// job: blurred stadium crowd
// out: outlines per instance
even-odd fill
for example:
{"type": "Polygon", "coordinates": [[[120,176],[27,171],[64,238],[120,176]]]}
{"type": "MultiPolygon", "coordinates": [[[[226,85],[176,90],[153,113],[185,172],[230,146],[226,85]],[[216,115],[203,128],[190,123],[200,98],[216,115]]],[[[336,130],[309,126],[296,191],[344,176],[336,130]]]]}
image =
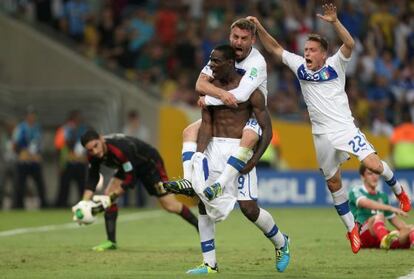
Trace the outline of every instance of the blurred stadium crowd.
{"type": "MultiPolygon", "coordinates": [[[[211,50],[215,45],[228,42],[229,26],[235,19],[249,15],[255,15],[263,21],[268,29],[288,50],[301,53],[306,36],[310,31],[322,34],[331,42],[330,51],[335,52],[340,44],[332,29],[316,18],[323,1],[309,0],[284,1],[280,0],[179,0],[175,1],[161,0],[46,0],[27,1],[10,1],[9,11],[52,26],[77,42],[80,51],[96,63],[112,70],[141,86],[151,88],[150,92],[172,103],[196,104],[197,96],[194,91],[194,84],[199,72],[207,62],[211,50]]],[[[358,42],[347,70],[347,91],[352,109],[360,126],[372,130],[374,134],[391,135],[393,127],[401,121],[401,113],[407,109],[414,117],[414,0],[386,1],[371,1],[343,0],[337,2],[339,18],[358,42]]],[[[307,115],[298,84],[292,72],[278,61],[267,59],[268,69],[269,108],[274,116],[290,120],[307,120],[307,115]]]]}

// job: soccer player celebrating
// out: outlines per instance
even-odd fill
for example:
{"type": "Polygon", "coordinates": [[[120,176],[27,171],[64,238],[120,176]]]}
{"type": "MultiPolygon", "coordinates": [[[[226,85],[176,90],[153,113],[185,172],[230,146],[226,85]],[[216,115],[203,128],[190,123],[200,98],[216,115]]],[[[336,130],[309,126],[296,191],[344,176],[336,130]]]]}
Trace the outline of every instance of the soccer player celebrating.
{"type": "MultiPolygon", "coordinates": [[[[194,155],[193,189],[200,198],[199,209],[199,230],[203,260],[203,264],[186,272],[190,274],[205,274],[218,272],[215,249],[215,222],[223,220],[228,216],[237,201],[244,215],[261,230],[272,243],[275,249],[276,259],[275,268],[282,273],[288,266],[290,259],[290,255],[288,237],[281,232],[275,223],[272,216],[265,210],[259,207],[257,203],[258,194],[256,173],[254,168],[247,174],[241,174],[230,179],[219,196],[212,200],[205,197],[203,190],[206,184],[216,180],[227,166],[229,161],[234,161],[235,164],[242,165],[246,162],[232,158],[233,151],[238,150],[245,125],[253,111],[256,116],[258,124],[263,130],[263,136],[259,142],[259,146],[267,146],[271,139],[271,120],[265,104],[265,98],[260,90],[254,90],[247,101],[239,104],[236,108],[225,106],[209,106],[202,109],[202,120],[197,145],[197,151],[194,155]]],[[[230,90],[238,86],[243,77],[235,68],[236,51],[229,45],[215,47],[210,56],[210,66],[214,77],[213,84],[225,90],[230,90]]],[[[246,161],[253,155],[252,151],[245,157],[246,161]]]]}
{"type": "Polygon", "coordinates": [[[138,139],[120,134],[103,136],[92,130],[88,130],[81,136],[81,142],[87,151],[88,155],[89,166],[88,179],[83,196],[83,201],[88,201],[92,199],[95,202],[101,204],[105,211],[105,219],[107,238],[108,240],[92,249],[98,251],[103,251],[111,249],[116,249],[116,223],[118,212],[118,208],[116,202],[117,197],[123,194],[127,188],[134,187],[139,179],[150,195],[156,196],[161,205],[166,211],[178,214],[198,230],[198,223],[197,219],[187,207],[175,199],[173,195],[166,192],[161,184],[168,179],[161,156],[155,148],[144,142],[138,139]],[[105,191],[105,195],[93,195],[100,176],[99,172],[101,164],[118,170],[110,181],[105,191]]]}
{"type": "Polygon", "coordinates": [[[362,185],[354,186],[349,193],[349,200],[351,211],[360,227],[361,248],[381,248],[385,249],[410,248],[414,248],[414,225],[407,225],[399,216],[408,217],[407,213],[398,208],[389,205],[388,197],[385,193],[378,190],[379,175],[369,170],[364,165],[360,165],[359,172],[362,181],[362,185]],[[389,231],[385,225],[385,218],[398,230],[389,231]]]}
{"type": "Polygon", "coordinates": [[[345,68],[350,59],[355,43],[352,37],[337,17],[336,7],[332,4],[322,5],[324,15],[318,14],[319,18],[331,24],[343,43],[339,50],[332,56],[328,58],[328,44],[326,40],[317,34],[310,34],[305,44],[303,57],[287,51],[270,35],[255,17],[246,18],[256,24],[259,37],[266,50],[284,62],[296,75],[299,80],[301,88],[308,110],[312,126],[313,139],[319,165],[332,195],[335,207],[348,231],[347,235],[350,241],[353,253],[357,253],[360,248],[360,240],[358,230],[348,204],[348,197],[346,191],[342,186],[341,179],[340,165],[349,158],[348,152],[355,155],[367,169],[382,176],[398,198],[402,210],[408,212],[411,208],[411,201],[387,164],[379,158],[372,146],[366,139],[365,135],[355,126],[345,90],[345,68]]]}
{"type": "MultiPolygon", "coordinates": [[[[226,90],[217,86],[212,82],[214,79],[210,64],[206,65],[201,72],[196,83],[196,90],[200,93],[207,96],[201,100],[203,105],[212,106],[226,105],[230,107],[237,107],[237,103],[246,102],[252,93],[257,89],[264,95],[266,103],[267,93],[267,68],[265,60],[258,50],[252,46],[256,41],[256,27],[253,23],[246,19],[242,18],[233,22],[230,28],[230,34],[229,38],[230,44],[235,51],[236,57],[235,65],[238,72],[243,75],[238,86],[233,89],[226,90]]],[[[221,175],[210,185],[205,189],[204,194],[207,198],[211,200],[217,197],[222,192],[224,187],[234,179],[240,173],[246,174],[255,166],[265,150],[267,146],[257,147],[254,154],[248,161],[245,159],[258,142],[261,130],[255,118],[251,118],[245,126],[240,144],[238,149],[234,151],[221,175]],[[243,161],[242,165],[233,163],[243,161]]],[[[196,150],[198,133],[201,123],[201,119],[184,128],[183,135],[183,140],[182,157],[183,163],[184,179],[176,181],[172,181],[168,186],[179,188],[184,192],[186,187],[191,187],[192,175],[192,158],[196,150]]]]}

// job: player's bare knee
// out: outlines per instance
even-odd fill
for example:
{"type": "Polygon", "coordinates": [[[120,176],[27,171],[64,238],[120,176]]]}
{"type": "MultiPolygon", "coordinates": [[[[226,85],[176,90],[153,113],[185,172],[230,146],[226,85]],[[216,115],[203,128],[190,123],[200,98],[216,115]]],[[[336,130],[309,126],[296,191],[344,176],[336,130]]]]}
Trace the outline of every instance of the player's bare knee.
{"type": "Polygon", "coordinates": [[[385,218],[383,214],[378,214],[374,216],[374,222],[384,222],[385,220],[385,218]]]}
{"type": "Polygon", "coordinates": [[[382,162],[378,156],[374,153],[369,155],[363,160],[362,159],[362,164],[369,170],[377,174],[381,174],[384,170],[384,168],[382,162]]]}
{"type": "Polygon", "coordinates": [[[243,132],[242,137],[240,142],[240,146],[243,147],[250,148],[248,149],[253,149],[257,143],[259,139],[259,137],[257,133],[250,129],[244,129],[243,132]]]}
{"type": "Polygon", "coordinates": [[[168,212],[173,213],[179,213],[179,205],[177,201],[177,203],[168,201],[169,202],[161,202],[161,206],[164,207],[162,208],[168,212]]]}
{"type": "Polygon", "coordinates": [[[199,121],[197,121],[184,128],[182,136],[183,136],[183,141],[191,141],[196,142],[197,140],[198,132],[200,125],[199,121]]]}
{"type": "Polygon", "coordinates": [[[182,204],[178,201],[172,196],[167,195],[160,198],[159,201],[162,208],[168,212],[173,213],[180,213],[180,212],[182,208],[182,204]]]}

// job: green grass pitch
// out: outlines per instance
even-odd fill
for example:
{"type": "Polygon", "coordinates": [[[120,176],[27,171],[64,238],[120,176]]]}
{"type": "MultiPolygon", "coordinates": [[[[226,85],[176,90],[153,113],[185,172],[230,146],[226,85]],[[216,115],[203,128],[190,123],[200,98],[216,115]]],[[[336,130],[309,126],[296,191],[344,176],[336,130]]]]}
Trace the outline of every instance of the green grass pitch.
{"type": "MultiPolygon", "coordinates": [[[[202,262],[198,238],[195,230],[178,217],[159,210],[144,210],[122,209],[119,216],[118,233],[118,251],[94,252],[90,248],[105,239],[102,216],[94,226],[78,227],[71,223],[71,210],[21,211],[0,212],[0,278],[191,278],[184,272],[202,262]]],[[[216,226],[216,244],[220,273],[212,276],[218,278],[334,278],[338,279],[353,278],[397,278],[414,271],[414,251],[402,251],[363,250],[357,255],[352,254],[348,241],[345,237],[345,229],[332,207],[324,209],[270,209],[279,227],[291,237],[291,264],[284,273],[279,273],[274,270],[274,252],[271,244],[256,227],[244,218],[239,210],[235,210],[227,220],[216,226]]],[[[414,218],[410,217],[407,221],[414,224],[414,218]]]]}

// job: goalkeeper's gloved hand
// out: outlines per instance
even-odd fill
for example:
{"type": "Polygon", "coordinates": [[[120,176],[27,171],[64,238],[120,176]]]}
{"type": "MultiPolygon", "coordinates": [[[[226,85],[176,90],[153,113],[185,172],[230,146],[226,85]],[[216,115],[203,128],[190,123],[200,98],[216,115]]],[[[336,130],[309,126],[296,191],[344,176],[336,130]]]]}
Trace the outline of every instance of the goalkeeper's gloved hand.
{"type": "Polygon", "coordinates": [[[111,206],[112,203],[111,200],[110,196],[106,195],[94,195],[92,198],[92,200],[98,204],[101,204],[104,209],[106,209],[111,206]]]}

